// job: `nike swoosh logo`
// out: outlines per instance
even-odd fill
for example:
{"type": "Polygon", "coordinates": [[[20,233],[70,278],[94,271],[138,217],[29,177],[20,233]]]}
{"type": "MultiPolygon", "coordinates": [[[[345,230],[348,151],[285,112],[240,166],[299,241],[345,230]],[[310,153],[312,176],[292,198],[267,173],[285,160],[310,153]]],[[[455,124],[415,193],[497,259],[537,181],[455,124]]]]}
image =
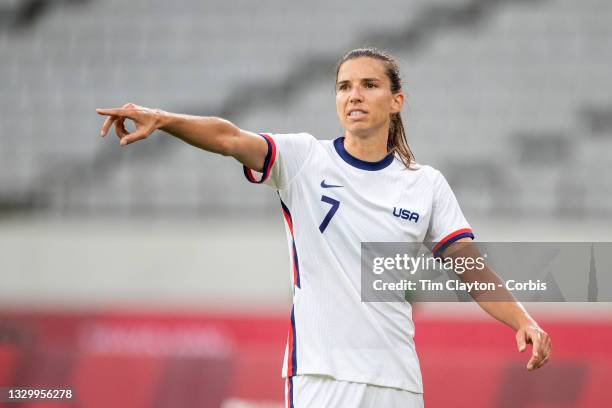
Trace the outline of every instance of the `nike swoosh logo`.
{"type": "Polygon", "coordinates": [[[322,180],[321,184],[319,185],[323,188],[327,188],[344,187],[341,185],[337,185],[327,184],[326,185],[325,180],[322,180]]]}

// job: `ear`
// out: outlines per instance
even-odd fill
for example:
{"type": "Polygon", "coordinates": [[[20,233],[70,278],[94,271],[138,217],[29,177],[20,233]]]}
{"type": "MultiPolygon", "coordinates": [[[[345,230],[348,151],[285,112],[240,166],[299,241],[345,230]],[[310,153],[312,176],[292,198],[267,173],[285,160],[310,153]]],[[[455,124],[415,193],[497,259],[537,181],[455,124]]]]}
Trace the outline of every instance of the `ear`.
{"type": "Polygon", "coordinates": [[[403,106],[405,100],[405,96],[402,90],[392,95],[392,99],[391,106],[392,113],[395,113],[400,112],[403,106]]]}

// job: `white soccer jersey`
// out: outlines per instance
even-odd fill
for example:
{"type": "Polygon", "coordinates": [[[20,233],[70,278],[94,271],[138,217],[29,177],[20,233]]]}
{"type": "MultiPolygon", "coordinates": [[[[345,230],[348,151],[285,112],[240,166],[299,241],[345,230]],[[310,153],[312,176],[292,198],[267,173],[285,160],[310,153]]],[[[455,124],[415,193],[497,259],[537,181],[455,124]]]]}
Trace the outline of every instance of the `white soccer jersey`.
{"type": "Polygon", "coordinates": [[[428,166],[416,166],[416,170],[407,170],[400,160],[391,154],[379,162],[366,162],[352,156],[345,150],[342,137],[334,140],[318,140],[306,133],[294,134],[262,134],[269,146],[262,175],[245,168],[245,176],[252,182],[265,183],[277,189],[280,196],[292,263],[291,272],[294,289],[291,321],[283,369],[283,377],[305,374],[327,375],[340,380],[398,388],[422,394],[422,380],[413,338],[414,328],[411,305],[407,302],[368,303],[361,301],[361,242],[439,242],[433,250],[438,253],[457,239],[474,236],[448,184],[440,172],[428,166]],[[407,210],[411,215],[402,218],[398,209],[407,210]]]}

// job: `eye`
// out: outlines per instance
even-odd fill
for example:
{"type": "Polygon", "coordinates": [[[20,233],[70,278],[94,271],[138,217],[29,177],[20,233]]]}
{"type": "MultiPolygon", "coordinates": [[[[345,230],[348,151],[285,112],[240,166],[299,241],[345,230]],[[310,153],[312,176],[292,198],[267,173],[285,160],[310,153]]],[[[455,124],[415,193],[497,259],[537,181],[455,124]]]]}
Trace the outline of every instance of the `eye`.
{"type": "Polygon", "coordinates": [[[365,87],[371,89],[371,88],[375,88],[378,86],[375,83],[369,82],[365,84],[365,87]]]}
{"type": "Polygon", "coordinates": [[[347,89],[347,84],[345,83],[338,85],[337,89],[339,90],[343,90],[347,89]]]}

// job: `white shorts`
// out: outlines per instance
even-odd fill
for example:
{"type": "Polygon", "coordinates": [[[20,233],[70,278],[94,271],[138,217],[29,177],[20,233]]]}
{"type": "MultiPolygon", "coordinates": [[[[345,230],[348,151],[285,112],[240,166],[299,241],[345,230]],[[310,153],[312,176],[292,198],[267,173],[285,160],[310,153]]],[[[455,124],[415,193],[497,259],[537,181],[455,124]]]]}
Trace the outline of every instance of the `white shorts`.
{"type": "Polygon", "coordinates": [[[424,408],[423,395],[399,389],[379,386],[369,384],[339,381],[328,376],[314,375],[298,375],[286,379],[285,392],[286,408],[368,408],[372,407],[381,408],[424,408]]]}

